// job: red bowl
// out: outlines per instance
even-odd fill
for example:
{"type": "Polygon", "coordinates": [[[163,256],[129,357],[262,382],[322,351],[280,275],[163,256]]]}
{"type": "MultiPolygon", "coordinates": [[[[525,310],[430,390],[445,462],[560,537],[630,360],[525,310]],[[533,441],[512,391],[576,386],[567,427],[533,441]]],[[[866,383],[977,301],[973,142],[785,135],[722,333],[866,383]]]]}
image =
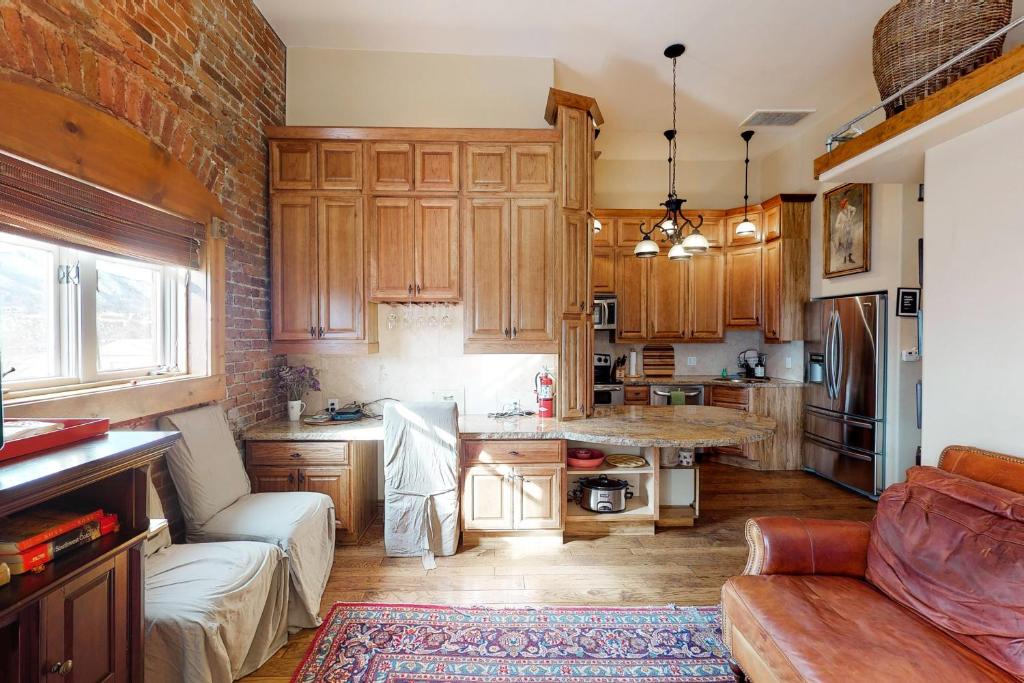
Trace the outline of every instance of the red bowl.
{"type": "Polygon", "coordinates": [[[568,465],[575,468],[588,469],[594,469],[600,467],[603,463],[605,458],[605,454],[599,450],[588,448],[571,448],[567,450],[567,459],[568,465]]]}

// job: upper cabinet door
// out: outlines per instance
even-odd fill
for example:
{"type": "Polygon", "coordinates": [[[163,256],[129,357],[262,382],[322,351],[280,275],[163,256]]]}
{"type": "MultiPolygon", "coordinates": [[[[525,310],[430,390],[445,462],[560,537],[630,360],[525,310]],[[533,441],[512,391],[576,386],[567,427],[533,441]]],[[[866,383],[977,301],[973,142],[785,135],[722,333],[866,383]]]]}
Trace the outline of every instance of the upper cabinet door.
{"type": "MultiPolygon", "coordinates": [[[[642,222],[647,230],[650,227],[654,218],[651,216],[635,216],[633,217],[625,217],[616,219],[615,237],[617,246],[635,246],[641,239],[640,225],[642,222]]],[[[652,233],[652,239],[657,239],[661,232],[652,233]]]]}
{"type": "Polygon", "coordinates": [[[614,249],[606,247],[594,247],[592,261],[592,287],[594,293],[611,294],[615,292],[615,269],[616,261],[614,249]]]}
{"type": "Polygon", "coordinates": [[[589,316],[563,316],[561,323],[561,333],[559,355],[559,384],[556,396],[558,403],[558,417],[565,419],[586,417],[586,406],[585,397],[589,387],[587,376],[592,376],[593,355],[589,353],[588,336],[593,333],[589,323],[589,316]]]}
{"type": "Polygon", "coordinates": [[[562,164],[562,204],[564,208],[574,210],[586,210],[589,180],[586,176],[588,162],[585,155],[589,153],[590,148],[586,136],[594,133],[588,129],[588,117],[582,110],[559,106],[558,115],[559,124],[563,127],[562,164]]]}
{"type": "Polygon", "coordinates": [[[747,219],[755,225],[755,234],[748,236],[736,236],[736,227],[744,221],[744,214],[741,212],[726,216],[725,221],[726,242],[730,246],[734,246],[756,244],[762,242],[762,215],[759,208],[750,208],[747,213],[747,219]]]}
{"type": "Polygon", "coordinates": [[[317,336],[326,339],[359,340],[365,338],[364,321],[364,298],[362,197],[323,197],[319,201],[319,219],[318,234],[320,327],[317,336]]]}
{"type": "Polygon", "coordinates": [[[518,342],[552,342],[556,339],[555,320],[555,285],[556,251],[554,221],[554,202],[544,199],[512,199],[511,204],[511,307],[512,340],[518,342]]]}
{"type": "Polygon", "coordinates": [[[409,191],[413,189],[413,145],[408,143],[370,143],[370,162],[371,190],[381,192],[409,191]]]}
{"type": "Polygon", "coordinates": [[[616,254],[617,261],[615,275],[616,281],[615,290],[618,298],[617,317],[616,341],[641,340],[647,337],[647,271],[649,259],[641,259],[634,256],[631,249],[619,248],[616,254]]]}
{"type": "Polygon", "coordinates": [[[511,335],[509,306],[510,262],[509,258],[510,240],[509,201],[504,199],[476,198],[466,202],[466,222],[463,234],[465,244],[463,254],[464,279],[466,286],[465,327],[465,340],[472,342],[506,341],[511,335]]]}
{"type": "MultiPolygon", "coordinates": [[[[703,216],[703,222],[700,226],[700,231],[708,241],[710,247],[722,247],[725,243],[723,236],[725,218],[722,216],[702,215],[700,211],[694,210],[692,211],[688,210],[684,212],[684,217],[688,218],[695,223],[699,221],[698,216],[703,216]]],[[[688,234],[693,231],[688,230],[688,234]]]]}
{"type": "Polygon", "coordinates": [[[459,145],[454,143],[442,144],[417,144],[415,148],[416,157],[415,162],[415,189],[423,191],[456,192],[459,188],[459,145]]]}
{"type": "Polygon", "coordinates": [[[434,198],[416,200],[415,269],[416,273],[415,298],[432,301],[457,301],[460,297],[460,286],[459,255],[460,251],[458,202],[456,198],[434,198]]]}
{"type": "Polygon", "coordinates": [[[362,144],[357,142],[320,142],[319,147],[318,167],[319,171],[319,187],[323,189],[340,190],[358,190],[362,188],[362,144]]]}
{"type": "Polygon", "coordinates": [[[612,217],[602,217],[598,216],[597,220],[601,223],[601,231],[593,234],[593,247],[607,247],[616,245],[616,220],[612,217]]]}
{"type": "Polygon", "coordinates": [[[493,145],[468,143],[465,148],[466,162],[466,175],[465,190],[472,192],[508,192],[510,185],[509,179],[510,173],[510,154],[509,147],[505,145],[493,145]]]}
{"type": "Polygon", "coordinates": [[[414,207],[412,198],[378,198],[373,199],[373,212],[369,244],[370,298],[376,300],[410,300],[415,293],[414,244],[414,207]]]}
{"type": "Polygon", "coordinates": [[[689,325],[687,333],[688,338],[701,341],[720,341],[724,339],[724,301],[725,279],[725,258],[721,251],[713,251],[690,259],[689,268],[689,276],[690,282],[688,300],[689,304],[688,311],[689,325]]]}
{"type": "MultiPolygon", "coordinates": [[[[687,315],[688,261],[672,261],[661,257],[652,259],[649,269],[648,308],[648,338],[656,340],[681,340],[686,337],[687,315]]],[[[703,258],[703,255],[688,259],[691,261],[703,258]]]]}
{"type": "Polygon", "coordinates": [[[272,340],[307,340],[317,337],[318,328],[317,221],[315,199],[304,196],[277,195],[272,198],[271,245],[271,294],[272,340]]]}
{"type": "Polygon", "coordinates": [[[519,193],[532,193],[541,194],[554,192],[554,146],[549,144],[538,144],[534,145],[511,145],[511,191],[519,193]]]}
{"type": "Polygon", "coordinates": [[[775,240],[765,245],[763,249],[763,313],[764,321],[763,325],[764,337],[765,341],[781,341],[782,305],[781,297],[782,289],[781,273],[782,265],[782,254],[784,247],[783,241],[775,240]]]}
{"type": "Polygon", "coordinates": [[[584,213],[566,212],[563,216],[563,224],[559,235],[562,242],[561,254],[562,260],[559,270],[563,305],[562,313],[571,315],[584,313],[591,297],[588,276],[588,236],[589,224],[584,213]]]}
{"type": "Polygon", "coordinates": [[[270,146],[270,158],[271,171],[270,184],[272,190],[289,189],[300,189],[309,190],[314,189],[317,179],[317,147],[315,142],[309,141],[271,141],[270,146]]]}
{"type": "Polygon", "coordinates": [[[726,326],[756,327],[760,324],[761,288],[761,247],[755,246],[733,249],[726,253],[726,326]]]}
{"type": "Polygon", "coordinates": [[[763,238],[765,242],[782,237],[781,212],[781,203],[777,203],[764,209],[763,218],[763,238]]]}

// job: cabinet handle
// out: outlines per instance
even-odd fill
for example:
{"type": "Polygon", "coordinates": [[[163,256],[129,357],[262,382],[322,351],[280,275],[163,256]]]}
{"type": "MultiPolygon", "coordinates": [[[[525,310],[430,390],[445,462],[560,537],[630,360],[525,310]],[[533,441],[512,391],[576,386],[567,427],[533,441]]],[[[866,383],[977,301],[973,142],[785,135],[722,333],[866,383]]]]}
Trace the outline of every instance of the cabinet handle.
{"type": "Polygon", "coordinates": [[[54,673],[64,677],[71,673],[73,666],[73,661],[69,659],[62,662],[55,663],[50,669],[50,673],[54,673]]]}
{"type": "Polygon", "coordinates": [[[411,296],[412,296],[413,292],[413,286],[414,285],[410,284],[408,286],[408,295],[411,296]]]}
{"type": "Polygon", "coordinates": [[[309,332],[310,330],[310,336],[314,338],[316,337],[316,330],[314,326],[311,326],[309,332]]]}
{"type": "Polygon", "coordinates": [[[290,472],[288,475],[288,482],[290,483],[294,483],[295,479],[295,474],[290,472]]]}
{"type": "Polygon", "coordinates": [[[420,295],[422,287],[418,284],[417,283],[415,290],[416,288],[416,293],[420,295]]]}
{"type": "Polygon", "coordinates": [[[325,333],[325,330],[323,326],[320,326],[318,332],[319,330],[319,337],[323,337],[325,333]]]}
{"type": "Polygon", "coordinates": [[[306,478],[305,477],[304,472],[300,471],[299,474],[298,478],[300,483],[305,483],[306,478]]]}
{"type": "Polygon", "coordinates": [[[302,457],[300,452],[294,452],[290,454],[290,457],[294,459],[298,459],[302,457]]]}
{"type": "Polygon", "coordinates": [[[517,451],[513,450],[508,452],[509,455],[519,457],[523,454],[517,451]]]}
{"type": "Polygon", "coordinates": [[[509,328],[506,327],[503,332],[503,336],[508,337],[510,336],[510,333],[509,328]]]}
{"type": "Polygon", "coordinates": [[[518,328],[514,327],[512,329],[512,338],[514,339],[517,335],[517,329],[518,328]]]}

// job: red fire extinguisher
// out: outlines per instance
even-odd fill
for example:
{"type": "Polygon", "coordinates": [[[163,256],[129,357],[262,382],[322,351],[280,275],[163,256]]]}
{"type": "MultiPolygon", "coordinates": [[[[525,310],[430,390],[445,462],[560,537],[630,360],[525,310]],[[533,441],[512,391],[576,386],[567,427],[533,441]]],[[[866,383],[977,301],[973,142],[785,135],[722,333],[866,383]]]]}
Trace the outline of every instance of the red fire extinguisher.
{"type": "Polygon", "coordinates": [[[541,371],[535,376],[535,393],[537,398],[538,408],[538,416],[543,418],[548,417],[554,417],[554,378],[546,367],[542,367],[541,371]]]}

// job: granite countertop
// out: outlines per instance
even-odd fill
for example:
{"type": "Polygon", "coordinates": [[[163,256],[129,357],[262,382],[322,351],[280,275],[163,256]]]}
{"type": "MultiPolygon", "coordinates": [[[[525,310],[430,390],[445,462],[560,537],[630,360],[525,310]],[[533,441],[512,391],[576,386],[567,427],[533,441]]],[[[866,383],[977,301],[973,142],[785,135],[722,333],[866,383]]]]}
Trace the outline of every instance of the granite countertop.
{"type": "MultiPolygon", "coordinates": [[[[706,447],[739,445],[765,440],[774,434],[776,424],[773,419],[731,409],[700,406],[618,406],[598,408],[594,417],[580,420],[543,419],[533,416],[498,419],[480,415],[464,415],[459,418],[460,437],[464,439],[525,440],[541,439],[570,440],[624,446],[651,447],[706,447]]],[[[280,420],[257,425],[246,430],[243,437],[248,440],[372,441],[383,440],[383,428],[380,420],[365,420],[338,426],[313,426],[280,420]]]]}
{"type": "Polygon", "coordinates": [[[803,386],[804,382],[796,380],[777,378],[770,378],[765,381],[759,381],[750,383],[734,382],[712,375],[676,375],[669,377],[649,377],[627,378],[621,383],[628,386],[644,386],[657,385],[661,386],[678,385],[691,385],[695,384],[734,387],[781,388],[803,386]]]}

